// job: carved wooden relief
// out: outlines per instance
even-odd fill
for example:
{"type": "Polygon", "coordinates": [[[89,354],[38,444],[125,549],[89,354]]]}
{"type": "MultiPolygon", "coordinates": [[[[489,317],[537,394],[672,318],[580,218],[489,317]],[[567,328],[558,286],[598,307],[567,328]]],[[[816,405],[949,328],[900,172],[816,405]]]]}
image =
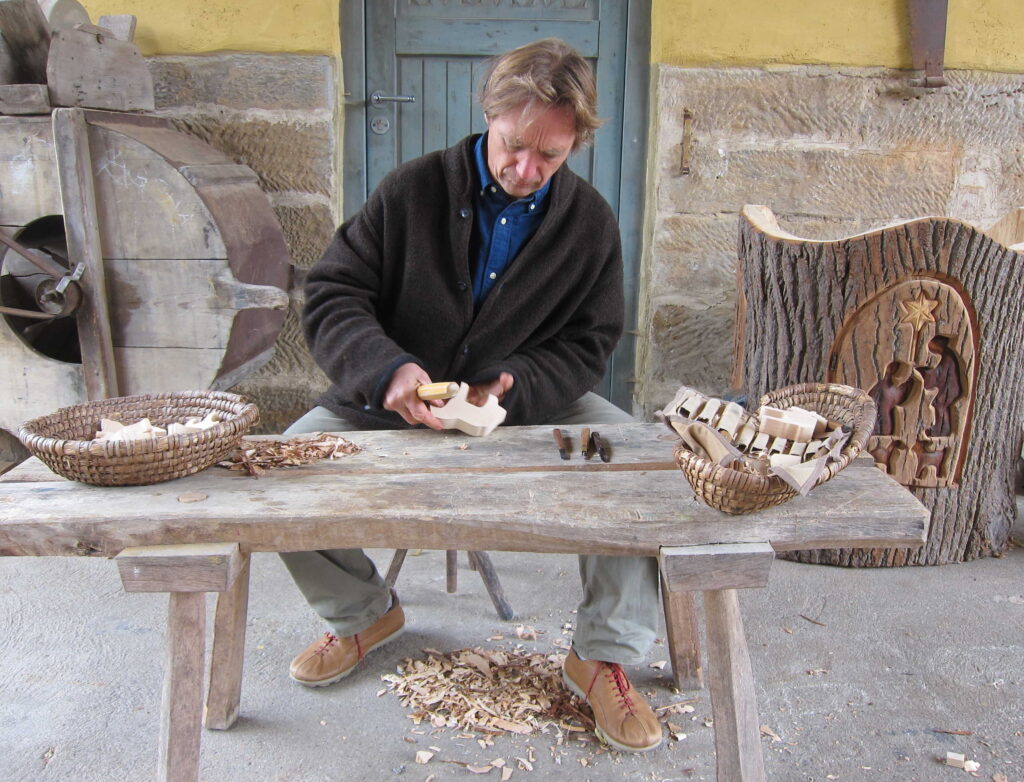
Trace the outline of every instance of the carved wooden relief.
{"type": "Polygon", "coordinates": [[[957,485],[970,434],[976,378],[977,341],[971,305],[956,288],[932,278],[915,278],[889,287],[854,311],[844,323],[835,340],[830,361],[830,380],[867,389],[875,400],[879,412],[876,427],[867,447],[878,465],[905,486],[948,487],[957,485]]]}
{"type": "Polygon", "coordinates": [[[1024,332],[1024,219],[1018,209],[995,225],[993,236],[957,219],[924,216],[860,234],[828,240],[805,239],[783,230],[769,207],[747,205],[741,214],[738,244],[740,278],[742,387],[750,400],[789,384],[827,379],[856,385],[872,392],[880,408],[877,430],[868,445],[878,463],[911,491],[932,512],[927,544],[920,549],[829,549],[783,555],[800,561],[859,567],[944,564],[1000,554],[1007,549],[1017,516],[1016,471],[1024,441],[1024,332]]]}

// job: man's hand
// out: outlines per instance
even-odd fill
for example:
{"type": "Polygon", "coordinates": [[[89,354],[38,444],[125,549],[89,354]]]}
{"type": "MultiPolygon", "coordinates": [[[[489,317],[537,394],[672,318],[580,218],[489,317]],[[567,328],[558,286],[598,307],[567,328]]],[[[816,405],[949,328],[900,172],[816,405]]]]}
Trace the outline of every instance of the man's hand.
{"type": "Polygon", "coordinates": [[[472,385],[466,399],[471,403],[478,406],[485,404],[489,395],[493,395],[497,397],[499,402],[503,401],[504,397],[514,384],[514,378],[509,372],[502,372],[497,379],[486,383],[472,385]]]}
{"type": "Polygon", "coordinates": [[[413,425],[422,424],[436,430],[443,430],[443,425],[430,411],[430,406],[439,406],[444,403],[439,400],[433,400],[428,403],[418,398],[416,391],[420,385],[430,383],[431,379],[422,367],[414,363],[407,363],[400,366],[393,374],[384,395],[382,405],[384,409],[396,412],[408,423],[413,425]]]}

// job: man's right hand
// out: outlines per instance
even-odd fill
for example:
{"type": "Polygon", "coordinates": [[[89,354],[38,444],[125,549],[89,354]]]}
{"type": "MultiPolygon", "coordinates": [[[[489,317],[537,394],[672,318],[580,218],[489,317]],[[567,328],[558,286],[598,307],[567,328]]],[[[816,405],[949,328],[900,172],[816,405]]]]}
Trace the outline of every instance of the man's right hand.
{"type": "Polygon", "coordinates": [[[442,424],[431,411],[430,406],[443,406],[443,400],[432,400],[429,404],[419,399],[416,392],[418,387],[432,382],[425,370],[416,363],[407,363],[400,366],[393,374],[384,395],[382,405],[384,409],[396,412],[408,423],[414,425],[422,424],[439,431],[444,428],[442,424]]]}

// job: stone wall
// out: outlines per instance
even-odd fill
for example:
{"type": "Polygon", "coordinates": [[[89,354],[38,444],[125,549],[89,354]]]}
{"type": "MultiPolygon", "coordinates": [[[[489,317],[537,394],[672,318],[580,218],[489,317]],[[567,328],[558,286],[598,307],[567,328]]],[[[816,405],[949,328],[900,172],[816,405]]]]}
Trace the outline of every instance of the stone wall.
{"type": "Polygon", "coordinates": [[[905,72],[797,67],[774,69],[694,69],[660,65],[655,72],[645,244],[641,281],[636,403],[644,418],[667,403],[681,383],[718,394],[730,389],[736,288],[735,253],[739,211],[745,203],[767,204],[777,215],[782,228],[794,234],[819,239],[847,236],[899,220],[931,215],[952,216],[986,229],[1014,207],[1024,205],[1024,75],[947,70],[948,86],[933,91],[913,88],[905,72]],[[689,144],[690,173],[680,172],[684,143],[689,144]],[[690,138],[684,142],[684,111],[691,112],[690,138]]]}
{"type": "Polygon", "coordinates": [[[194,135],[255,170],[280,222],[296,270],[289,310],[272,361],[231,390],[251,397],[261,408],[260,432],[277,432],[304,412],[327,382],[308,354],[299,323],[303,274],[318,258],[330,240],[334,229],[337,180],[336,77],[332,58],[325,56],[227,54],[219,55],[151,57],[147,61],[155,82],[156,114],[170,118],[182,130],[194,135]]]}

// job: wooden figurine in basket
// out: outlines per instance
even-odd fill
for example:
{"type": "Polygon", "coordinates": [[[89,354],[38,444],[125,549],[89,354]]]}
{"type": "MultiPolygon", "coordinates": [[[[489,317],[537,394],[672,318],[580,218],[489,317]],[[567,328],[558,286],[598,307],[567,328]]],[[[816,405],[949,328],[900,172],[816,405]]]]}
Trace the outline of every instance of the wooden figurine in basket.
{"type": "Polygon", "coordinates": [[[815,486],[831,478],[857,456],[868,439],[874,420],[874,401],[862,390],[835,384],[806,384],[777,390],[763,398],[755,416],[733,403],[711,398],[683,386],[671,403],[658,414],[682,439],[675,451],[676,460],[699,499],[725,512],[742,513],[767,507],[807,493],[815,486]]]}

